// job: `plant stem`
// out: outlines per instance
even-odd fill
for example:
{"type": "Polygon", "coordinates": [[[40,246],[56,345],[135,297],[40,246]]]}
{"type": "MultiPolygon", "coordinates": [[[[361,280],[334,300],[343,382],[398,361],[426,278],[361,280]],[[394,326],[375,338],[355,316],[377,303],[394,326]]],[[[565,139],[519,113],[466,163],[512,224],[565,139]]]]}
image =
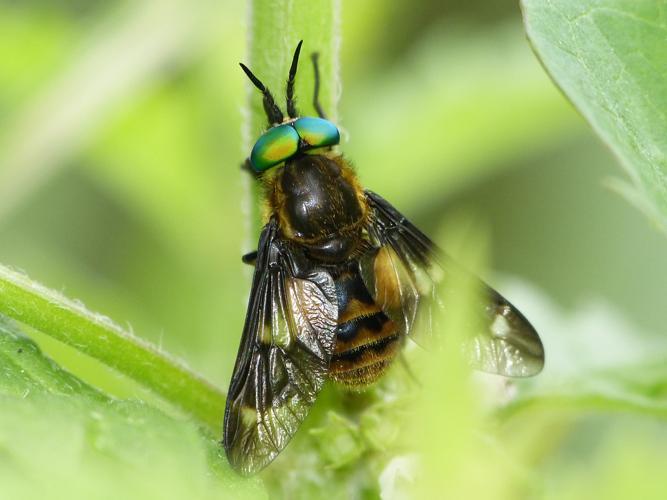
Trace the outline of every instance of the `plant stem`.
{"type": "MultiPolygon", "coordinates": [[[[328,117],[335,121],[337,117],[337,97],[340,91],[339,67],[338,63],[340,0],[314,0],[307,2],[299,2],[292,0],[251,0],[249,4],[248,27],[248,44],[247,65],[272,92],[279,106],[284,110],[285,85],[293,53],[299,40],[304,40],[296,83],[295,93],[300,114],[315,116],[312,100],[314,87],[313,68],[310,58],[311,53],[319,52],[320,84],[320,101],[328,117]]],[[[247,81],[247,99],[244,128],[244,153],[249,154],[252,144],[267,127],[267,121],[262,105],[261,94],[247,81]]],[[[255,245],[262,224],[260,210],[261,186],[244,173],[247,180],[247,205],[244,210],[248,215],[249,226],[247,232],[255,245]]]]}
{"type": "Polygon", "coordinates": [[[218,433],[222,421],[225,398],[221,391],[187,368],[179,361],[162,352],[156,347],[138,338],[114,324],[106,317],[88,311],[84,306],[32,281],[28,277],[0,266],[0,314],[7,316],[72,347],[102,362],[141,384],[218,433]]]}

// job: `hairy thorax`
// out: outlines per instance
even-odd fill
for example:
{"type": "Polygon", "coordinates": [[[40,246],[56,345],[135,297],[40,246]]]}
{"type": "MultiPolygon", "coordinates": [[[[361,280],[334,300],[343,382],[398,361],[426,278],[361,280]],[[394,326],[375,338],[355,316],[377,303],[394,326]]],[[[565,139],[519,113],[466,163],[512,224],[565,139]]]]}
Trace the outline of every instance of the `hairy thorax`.
{"type": "Polygon", "coordinates": [[[287,161],[285,165],[271,181],[267,195],[271,212],[276,216],[284,237],[304,247],[311,257],[326,262],[339,262],[345,260],[357,250],[368,211],[363,192],[353,172],[340,156],[314,155],[301,155],[287,161]]]}

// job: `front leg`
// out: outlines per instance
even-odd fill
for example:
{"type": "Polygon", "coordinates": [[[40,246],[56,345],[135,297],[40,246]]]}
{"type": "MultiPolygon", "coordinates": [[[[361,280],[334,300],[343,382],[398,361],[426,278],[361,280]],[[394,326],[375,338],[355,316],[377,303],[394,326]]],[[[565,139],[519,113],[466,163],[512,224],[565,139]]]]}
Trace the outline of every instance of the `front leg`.
{"type": "Polygon", "coordinates": [[[245,171],[252,176],[256,180],[260,178],[261,177],[261,173],[255,171],[252,167],[249,159],[246,159],[241,165],[241,170],[245,171]]]}
{"type": "Polygon", "coordinates": [[[257,250],[250,252],[242,256],[242,261],[245,265],[246,264],[250,265],[254,267],[256,263],[257,255],[257,250]]]}

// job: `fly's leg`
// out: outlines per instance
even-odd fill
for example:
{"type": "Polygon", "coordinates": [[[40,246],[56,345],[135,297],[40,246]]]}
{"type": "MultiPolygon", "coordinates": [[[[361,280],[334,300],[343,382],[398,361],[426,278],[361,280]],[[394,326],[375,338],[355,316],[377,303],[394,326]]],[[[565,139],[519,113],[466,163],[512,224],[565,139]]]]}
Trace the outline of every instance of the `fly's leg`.
{"type": "Polygon", "coordinates": [[[242,262],[245,264],[250,265],[254,267],[256,263],[257,255],[257,251],[252,251],[242,256],[242,262]]]}
{"type": "Polygon", "coordinates": [[[311,53],[311,59],[313,64],[314,72],[314,86],[313,105],[318,114],[320,118],[326,119],[326,114],[325,114],[319,101],[319,97],[320,77],[318,61],[319,55],[317,52],[311,53]]]}

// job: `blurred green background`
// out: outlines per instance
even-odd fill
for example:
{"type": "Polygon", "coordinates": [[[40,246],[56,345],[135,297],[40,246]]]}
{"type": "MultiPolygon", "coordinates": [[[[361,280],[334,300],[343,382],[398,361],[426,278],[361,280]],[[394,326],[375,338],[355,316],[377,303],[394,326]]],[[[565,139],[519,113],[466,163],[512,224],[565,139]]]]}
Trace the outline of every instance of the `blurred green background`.
{"type": "MultiPolygon", "coordinates": [[[[241,125],[246,81],[237,64],[244,59],[247,25],[244,1],[158,2],[30,1],[0,3],[0,263],[26,271],[32,278],[81,301],[179,357],[221,387],[227,386],[238,347],[250,278],[239,259],[256,235],[244,235],[242,174],[238,166],[248,152],[242,149],[241,125]]],[[[667,277],[667,240],[638,212],[605,185],[607,179],[624,175],[612,156],[548,78],[525,40],[518,5],[510,0],[460,0],[412,2],[346,1],[342,5],[340,125],[344,131],[342,149],[354,164],[364,185],[383,195],[430,235],[461,219],[489,230],[491,271],[484,277],[516,304],[536,326],[546,342],[547,366],[537,386],[557,386],[570,376],[643,365],[664,359],[667,316],[663,293],[667,277]]],[[[60,363],[90,383],[119,396],[142,395],[134,385],[71,350],[40,336],[39,344],[60,363]]],[[[577,455],[577,446],[592,449],[601,430],[595,418],[564,438],[562,461],[577,455]],[[586,447],[577,436],[593,436],[586,447]]],[[[609,416],[603,426],[627,425],[625,418],[609,416]]],[[[650,440],[665,433],[648,421],[650,440]]]]}

